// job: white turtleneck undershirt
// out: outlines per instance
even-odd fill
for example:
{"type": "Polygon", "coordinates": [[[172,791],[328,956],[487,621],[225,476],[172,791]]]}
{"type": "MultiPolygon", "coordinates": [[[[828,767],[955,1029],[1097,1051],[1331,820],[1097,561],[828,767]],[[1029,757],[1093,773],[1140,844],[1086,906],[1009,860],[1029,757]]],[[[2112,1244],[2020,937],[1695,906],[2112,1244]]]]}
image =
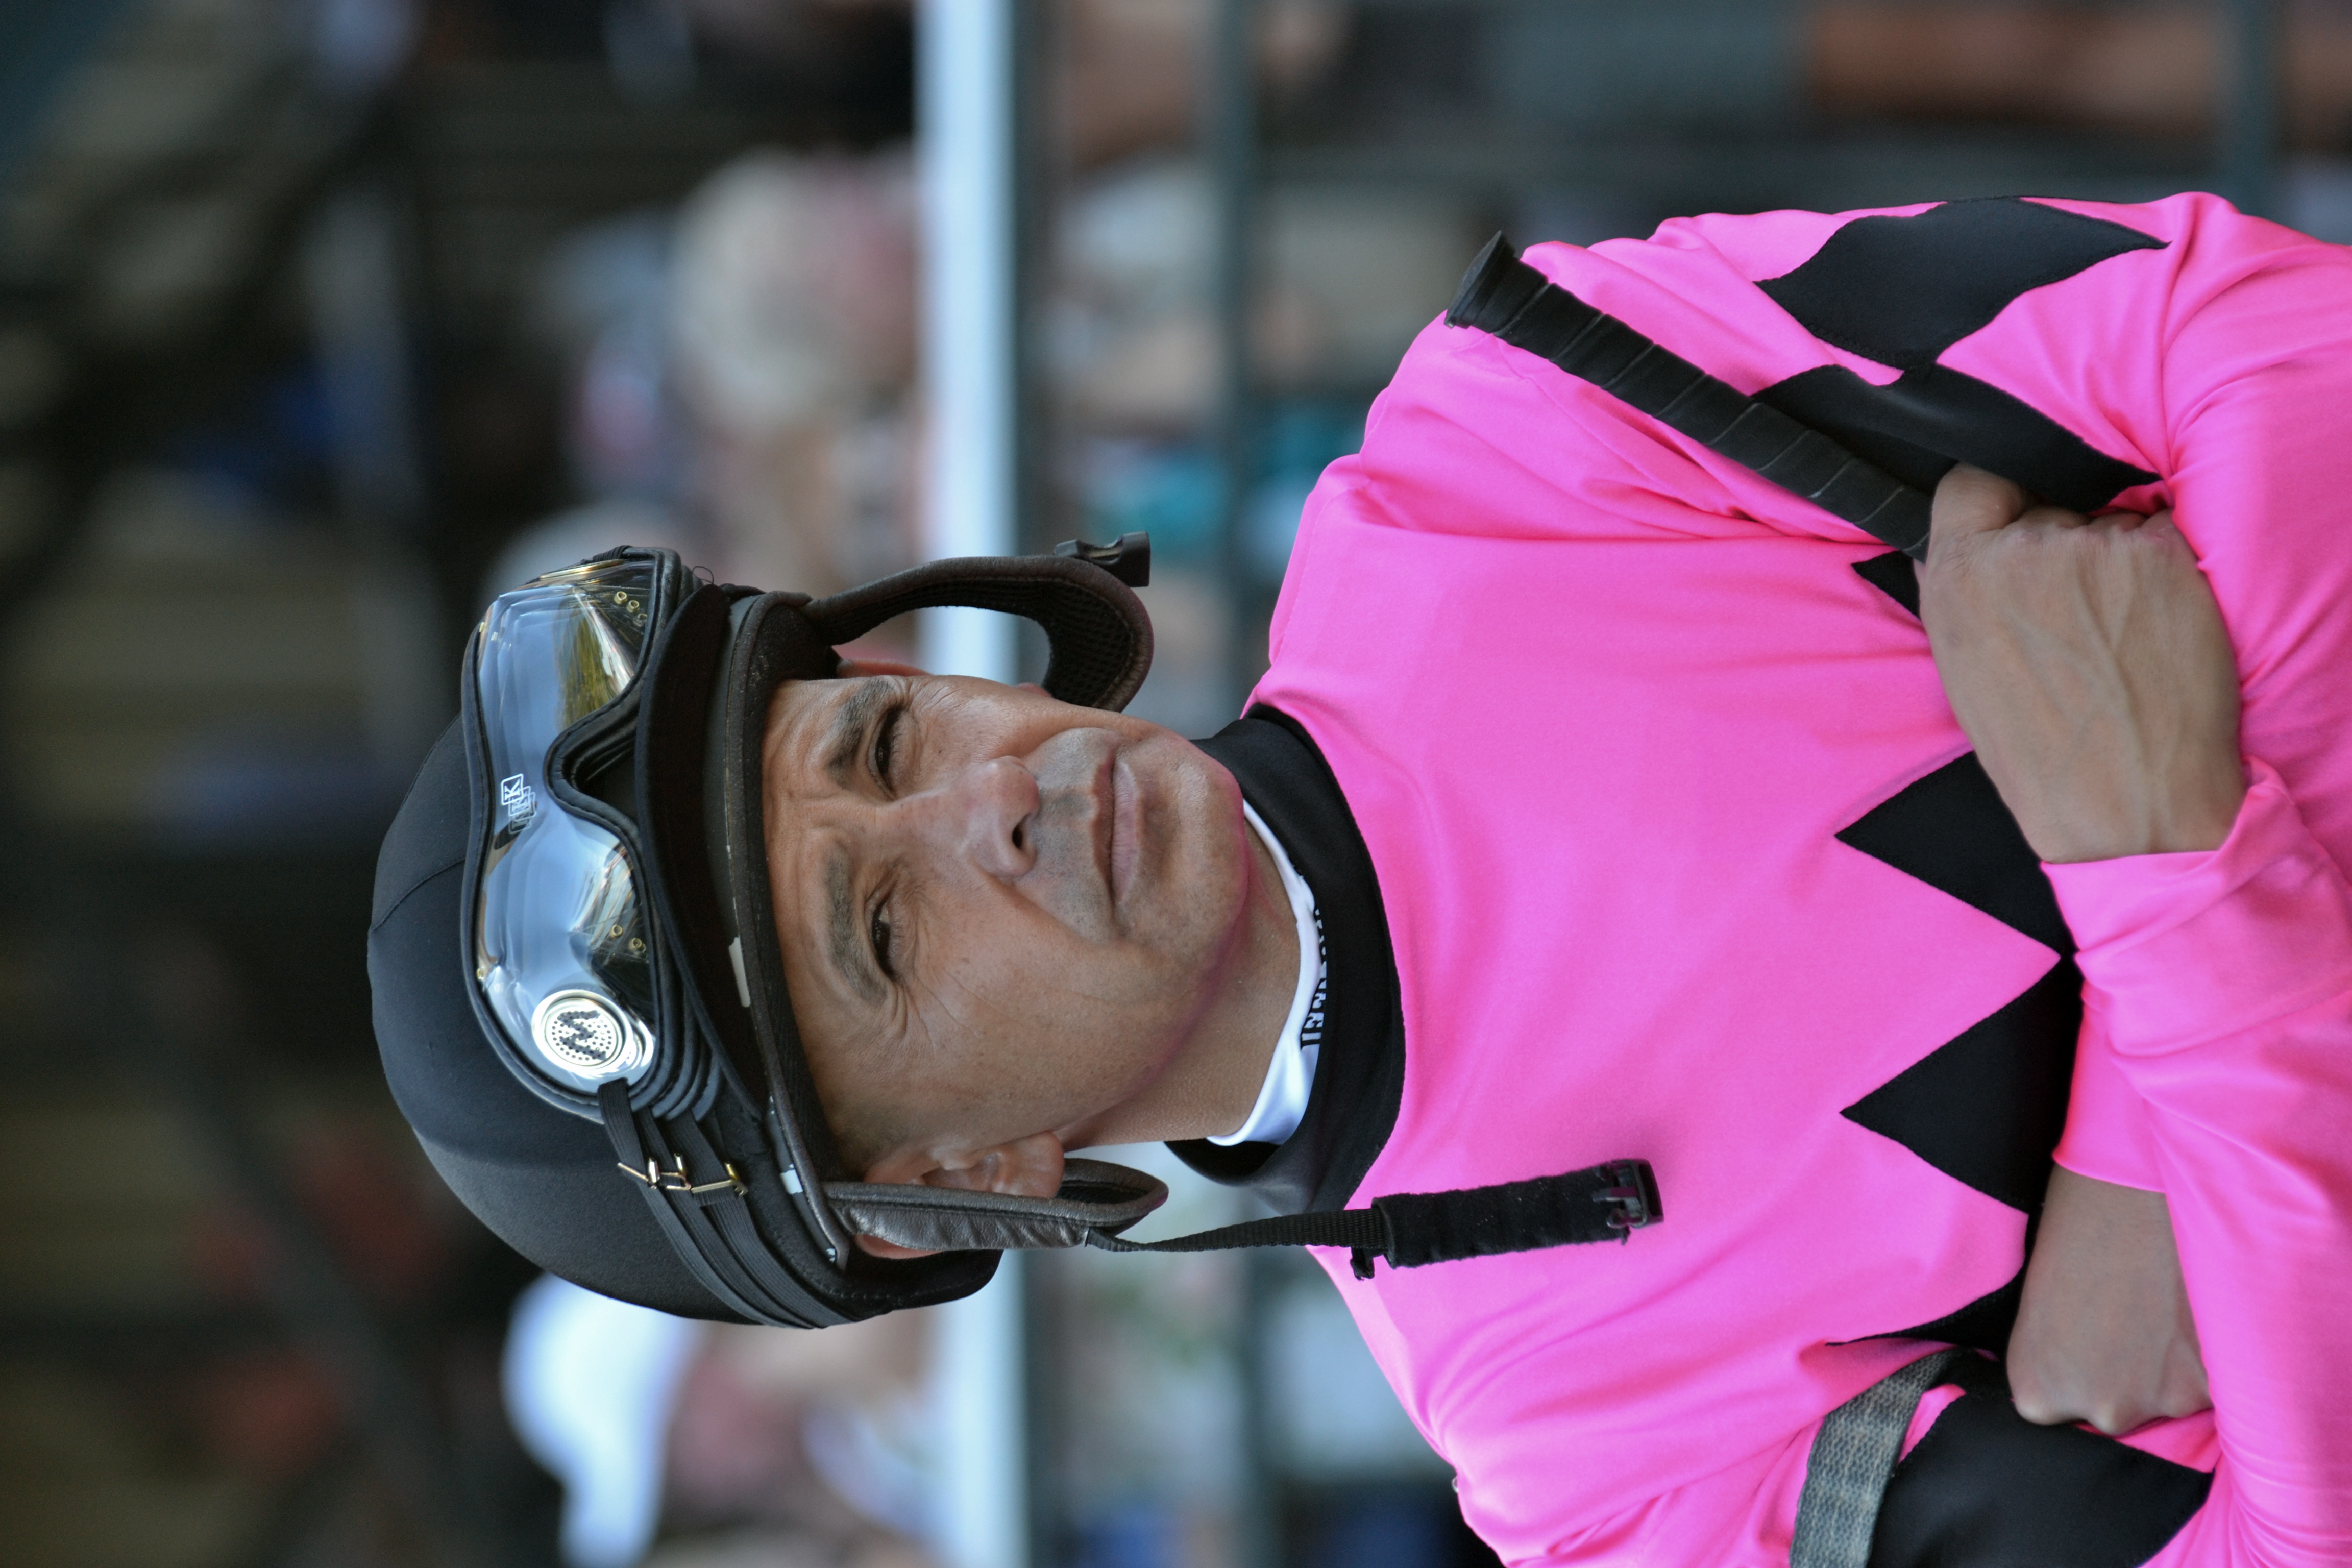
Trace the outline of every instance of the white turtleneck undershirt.
{"type": "Polygon", "coordinates": [[[1311,893],[1276,837],[1254,809],[1244,804],[1245,820],[1269,852],[1289,901],[1297,926],[1299,973],[1291,1005],[1275,1047],[1266,1077],[1250,1115],[1236,1131],[1207,1141],[1228,1147],[1249,1142],[1278,1143],[1289,1137],[1303,1118],[1316,1073],[1323,1031],[1325,959],[1320,919],[1311,893]]]}

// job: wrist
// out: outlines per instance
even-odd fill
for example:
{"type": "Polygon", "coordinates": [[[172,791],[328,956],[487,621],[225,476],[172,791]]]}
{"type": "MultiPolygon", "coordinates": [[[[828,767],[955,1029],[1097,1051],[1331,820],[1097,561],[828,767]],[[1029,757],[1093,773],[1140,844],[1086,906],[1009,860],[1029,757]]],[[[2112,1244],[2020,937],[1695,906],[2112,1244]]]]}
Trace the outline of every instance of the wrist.
{"type": "Polygon", "coordinates": [[[2118,805],[2103,811],[2079,813],[2038,823],[2026,829],[2029,843],[2042,860],[2049,864],[2073,864],[2169,853],[2206,853],[2219,848],[2228,840],[2244,801],[2246,787],[2242,768],[2233,757],[2225,770],[2216,765],[2203,779],[2178,787],[2162,797],[2137,802],[2137,808],[2118,805]]]}

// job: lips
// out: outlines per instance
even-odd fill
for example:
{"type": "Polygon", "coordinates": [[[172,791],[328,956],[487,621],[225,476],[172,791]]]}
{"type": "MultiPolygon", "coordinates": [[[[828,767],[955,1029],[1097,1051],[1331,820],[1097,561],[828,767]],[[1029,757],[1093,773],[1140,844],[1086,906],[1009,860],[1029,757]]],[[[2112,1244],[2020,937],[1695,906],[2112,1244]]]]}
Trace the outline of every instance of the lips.
{"type": "Polygon", "coordinates": [[[1115,755],[1111,772],[1112,794],[1108,860],[1110,893],[1114,908],[1123,908],[1139,863],[1142,842],[1140,793],[1122,753],[1115,755]]]}
{"type": "Polygon", "coordinates": [[[1087,793],[1092,810],[1091,833],[1097,866],[1109,904],[1116,910],[1123,902],[1140,856],[1139,805],[1136,782],[1123,760],[1119,748],[1113,744],[1096,765],[1087,793]]]}

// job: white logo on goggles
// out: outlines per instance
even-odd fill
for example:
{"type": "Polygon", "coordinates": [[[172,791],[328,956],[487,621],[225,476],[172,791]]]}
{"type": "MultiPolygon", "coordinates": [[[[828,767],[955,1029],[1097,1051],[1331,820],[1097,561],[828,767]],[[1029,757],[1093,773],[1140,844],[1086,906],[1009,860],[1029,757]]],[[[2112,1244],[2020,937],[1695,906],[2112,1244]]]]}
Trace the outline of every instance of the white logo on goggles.
{"type": "Polygon", "coordinates": [[[536,811],[536,794],[523,773],[517,773],[501,780],[499,787],[501,806],[504,811],[509,826],[519,829],[529,822],[536,811]]]}
{"type": "Polygon", "coordinates": [[[646,1064],[652,1055],[650,1040],[606,998],[587,990],[570,990],[552,993],[539,1004],[530,1019],[533,1043],[549,1062],[568,1074],[596,1081],[626,1076],[646,1064]]]}

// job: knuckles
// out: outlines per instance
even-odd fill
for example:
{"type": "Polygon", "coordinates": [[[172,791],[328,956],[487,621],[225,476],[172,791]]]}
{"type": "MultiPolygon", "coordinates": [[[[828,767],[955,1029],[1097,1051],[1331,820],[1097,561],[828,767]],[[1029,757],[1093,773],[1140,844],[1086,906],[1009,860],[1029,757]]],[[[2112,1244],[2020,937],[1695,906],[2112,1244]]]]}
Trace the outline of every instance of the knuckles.
{"type": "Polygon", "coordinates": [[[2020,1415],[2029,1422],[2037,1425],[2056,1425],[2069,1419],[2058,1402],[2051,1398],[2037,1386],[2030,1385],[2012,1370],[2011,1377],[2013,1403],[2020,1415]]]}
{"type": "Polygon", "coordinates": [[[2012,1371],[2012,1400],[2021,1417],[2034,1425],[2052,1426],[2085,1423],[2109,1436],[2120,1436],[2142,1426],[2160,1413],[2134,1400],[2109,1397],[2062,1399],[2012,1371]]]}
{"type": "Polygon", "coordinates": [[[2046,506],[2028,510],[2008,525],[1990,531],[1938,535],[1918,574],[1923,604],[1960,611],[1973,605],[2015,605],[2027,597],[2096,583],[2185,581],[2200,570],[2193,551],[2166,513],[2146,521],[2125,514],[2094,520],[2046,506]]]}
{"type": "Polygon", "coordinates": [[[2120,1436],[2144,1424],[2152,1414],[2134,1405],[2111,1402],[2101,1402],[2094,1406],[2087,1417],[2089,1424],[2104,1434],[2112,1436],[2120,1436]]]}

